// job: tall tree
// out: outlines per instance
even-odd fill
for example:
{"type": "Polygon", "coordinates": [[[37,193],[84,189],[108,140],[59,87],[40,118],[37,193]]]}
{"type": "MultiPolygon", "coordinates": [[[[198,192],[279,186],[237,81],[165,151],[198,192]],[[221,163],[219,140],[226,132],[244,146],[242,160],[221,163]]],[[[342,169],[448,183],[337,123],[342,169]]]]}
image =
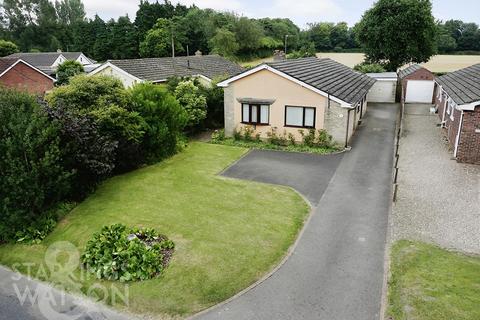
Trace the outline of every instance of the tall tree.
{"type": "Polygon", "coordinates": [[[185,52],[182,44],[185,40],[185,31],[177,19],[169,19],[171,20],[160,18],[152,29],[148,31],[144,40],[140,44],[140,55],[143,57],[166,57],[172,55],[172,40],[174,45],[175,54],[185,52]]]}
{"type": "Polygon", "coordinates": [[[428,61],[432,55],[436,53],[436,27],[434,19],[432,15],[432,5],[430,0],[378,0],[371,9],[364,14],[358,26],[358,37],[364,48],[368,61],[384,63],[388,71],[395,71],[404,64],[413,62],[420,63],[428,61]]]}
{"type": "Polygon", "coordinates": [[[65,25],[70,25],[76,23],[74,22],[83,21],[85,18],[86,14],[84,6],[81,0],[60,0],[62,1],[55,0],[55,6],[59,21],[65,25]]]}
{"type": "Polygon", "coordinates": [[[111,54],[114,59],[121,59],[134,58],[138,57],[138,39],[136,29],[134,25],[130,20],[128,16],[124,16],[119,18],[115,24],[113,24],[111,37],[112,41],[111,54]]]}
{"type": "Polygon", "coordinates": [[[219,28],[215,36],[209,40],[209,44],[212,52],[220,55],[226,57],[234,57],[239,48],[239,46],[236,40],[234,33],[224,28],[219,28]]]}
{"type": "Polygon", "coordinates": [[[261,45],[261,39],[263,36],[263,30],[259,23],[252,19],[245,17],[241,17],[235,25],[235,33],[237,41],[239,45],[239,50],[244,53],[248,53],[254,50],[259,48],[261,45]]]}

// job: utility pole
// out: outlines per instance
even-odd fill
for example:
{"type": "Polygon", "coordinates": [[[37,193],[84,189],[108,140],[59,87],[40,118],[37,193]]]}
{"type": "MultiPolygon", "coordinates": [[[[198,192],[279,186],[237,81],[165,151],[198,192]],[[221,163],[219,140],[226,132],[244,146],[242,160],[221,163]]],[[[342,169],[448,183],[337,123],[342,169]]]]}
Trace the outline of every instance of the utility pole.
{"type": "Polygon", "coordinates": [[[175,48],[174,41],[173,30],[171,36],[172,53],[172,58],[175,58],[175,48]]]}
{"type": "Polygon", "coordinates": [[[285,36],[284,46],[285,44],[284,52],[286,56],[287,53],[287,40],[289,36],[287,33],[285,36]]]}

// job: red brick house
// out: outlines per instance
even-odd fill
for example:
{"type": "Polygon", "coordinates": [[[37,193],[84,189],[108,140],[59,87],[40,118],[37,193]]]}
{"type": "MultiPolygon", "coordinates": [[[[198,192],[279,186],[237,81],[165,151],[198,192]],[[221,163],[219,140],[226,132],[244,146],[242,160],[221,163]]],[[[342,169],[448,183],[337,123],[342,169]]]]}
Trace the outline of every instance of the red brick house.
{"type": "Polygon", "coordinates": [[[51,90],[54,86],[55,79],[40,70],[20,59],[4,58],[0,58],[0,85],[10,88],[14,88],[19,90],[26,91],[32,94],[39,95],[43,95],[47,91],[51,90]]]}
{"type": "Polygon", "coordinates": [[[433,104],[433,95],[435,82],[434,81],[435,77],[433,73],[427,69],[417,64],[414,64],[398,72],[399,84],[401,88],[401,103],[422,103],[433,104]]]}
{"type": "Polygon", "coordinates": [[[453,150],[454,157],[460,162],[476,164],[480,164],[480,64],[479,64],[450,73],[436,79],[435,102],[438,113],[442,126],[445,131],[450,145],[453,150]]]}

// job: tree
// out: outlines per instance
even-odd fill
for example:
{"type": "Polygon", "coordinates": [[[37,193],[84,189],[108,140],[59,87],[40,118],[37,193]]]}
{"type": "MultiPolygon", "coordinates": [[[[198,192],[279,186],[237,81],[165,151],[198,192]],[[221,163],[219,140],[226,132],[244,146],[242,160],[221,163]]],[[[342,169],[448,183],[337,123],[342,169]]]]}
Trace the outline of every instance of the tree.
{"type": "Polygon", "coordinates": [[[309,28],[307,32],[309,41],[313,42],[317,51],[328,51],[333,49],[331,38],[331,34],[334,27],[334,23],[327,23],[324,22],[320,23],[308,24],[309,28]]]}
{"type": "Polygon", "coordinates": [[[348,47],[349,35],[349,30],[348,26],[346,22],[340,22],[333,26],[333,27],[330,34],[330,41],[333,48],[336,48],[343,49],[348,47]]]}
{"type": "Polygon", "coordinates": [[[413,62],[418,63],[427,62],[436,50],[436,27],[434,19],[431,12],[432,8],[430,0],[378,0],[373,7],[364,14],[357,28],[359,41],[362,43],[368,60],[372,62],[376,62],[385,63],[386,67],[389,71],[395,71],[404,64],[413,62]]]}
{"type": "Polygon", "coordinates": [[[148,163],[157,161],[173,154],[177,151],[177,145],[183,130],[188,120],[187,112],[183,109],[175,98],[163,87],[149,83],[143,83],[135,86],[131,89],[132,101],[132,110],[136,112],[144,119],[145,123],[144,129],[145,133],[141,145],[141,149],[148,163]]]}
{"type": "Polygon", "coordinates": [[[253,50],[258,49],[261,45],[261,39],[263,36],[263,31],[260,25],[254,20],[245,17],[241,17],[236,23],[234,29],[236,38],[239,45],[239,50],[245,53],[249,53],[253,50]]]}
{"type": "Polygon", "coordinates": [[[362,63],[355,65],[353,69],[362,73],[382,73],[386,71],[384,67],[381,64],[375,63],[362,62],[362,63]]]}
{"type": "Polygon", "coordinates": [[[207,114],[207,109],[206,100],[205,96],[201,95],[198,88],[191,79],[186,81],[180,82],[175,90],[175,96],[180,104],[186,111],[188,115],[188,119],[187,126],[192,129],[205,119],[207,114]]]}
{"type": "Polygon", "coordinates": [[[59,85],[68,84],[70,78],[74,76],[85,72],[82,64],[77,61],[71,60],[67,60],[58,66],[56,72],[57,76],[57,80],[56,84],[59,85]]]}
{"type": "Polygon", "coordinates": [[[19,52],[18,46],[14,43],[10,41],[2,40],[0,40],[0,57],[2,57],[15,53],[19,52]]]}
{"type": "Polygon", "coordinates": [[[67,25],[71,25],[79,21],[84,21],[86,14],[84,6],[81,0],[60,0],[62,1],[55,0],[55,8],[59,19],[62,24],[67,25]]]}
{"type": "Polygon", "coordinates": [[[125,59],[134,58],[138,57],[138,39],[135,27],[131,22],[128,16],[124,16],[118,18],[117,22],[113,24],[111,38],[112,47],[111,48],[111,56],[115,59],[125,59]]]}
{"type": "Polygon", "coordinates": [[[149,30],[146,35],[144,40],[140,44],[140,55],[143,57],[166,57],[172,55],[172,37],[175,47],[175,53],[180,52],[184,52],[184,49],[182,45],[182,40],[185,41],[185,34],[177,20],[169,20],[161,18],[157,22],[152,29],[149,30]]]}
{"type": "Polygon", "coordinates": [[[216,33],[214,37],[210,39],[209,44],[210,48],[213,52],[225,57],[234,57],[239,48],[239,45],[236,40],[234,33],[224,28],[219,28],[216,33]]]}

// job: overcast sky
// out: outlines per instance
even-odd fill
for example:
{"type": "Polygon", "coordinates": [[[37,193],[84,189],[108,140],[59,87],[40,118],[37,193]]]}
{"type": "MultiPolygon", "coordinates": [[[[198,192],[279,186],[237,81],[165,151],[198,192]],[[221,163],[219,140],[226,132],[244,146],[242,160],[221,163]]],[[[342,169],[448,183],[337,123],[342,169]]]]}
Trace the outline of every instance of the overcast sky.
{"type": "MultiPolygon", "coordinates": [[[[336,22],[345,21],[352,25],[358,21],[365,10],[372,6],[375,0],[171,0],[173,4],[179,2],[188,5],[195,3],[199,8],[211,8],[224,11],[234,11],[238,14],[256,18],[267,17],[280,17],[289,18],[303,28],[308,22],[317,22],[321,21],[336,22]]],[[[449,19],[458,19],[467,22],[475,22],[480,24],[480,0],[433,0],[433,13],[436,18],[444,20],[449,19]]],[[[88,16],[91,17],[96,13],[104,19],[116,18],[121,15],[127,14],[133,19],[138,6],[139,0],[115,0],[111,1],[99,0],[83,0],[88,16]]]]}

